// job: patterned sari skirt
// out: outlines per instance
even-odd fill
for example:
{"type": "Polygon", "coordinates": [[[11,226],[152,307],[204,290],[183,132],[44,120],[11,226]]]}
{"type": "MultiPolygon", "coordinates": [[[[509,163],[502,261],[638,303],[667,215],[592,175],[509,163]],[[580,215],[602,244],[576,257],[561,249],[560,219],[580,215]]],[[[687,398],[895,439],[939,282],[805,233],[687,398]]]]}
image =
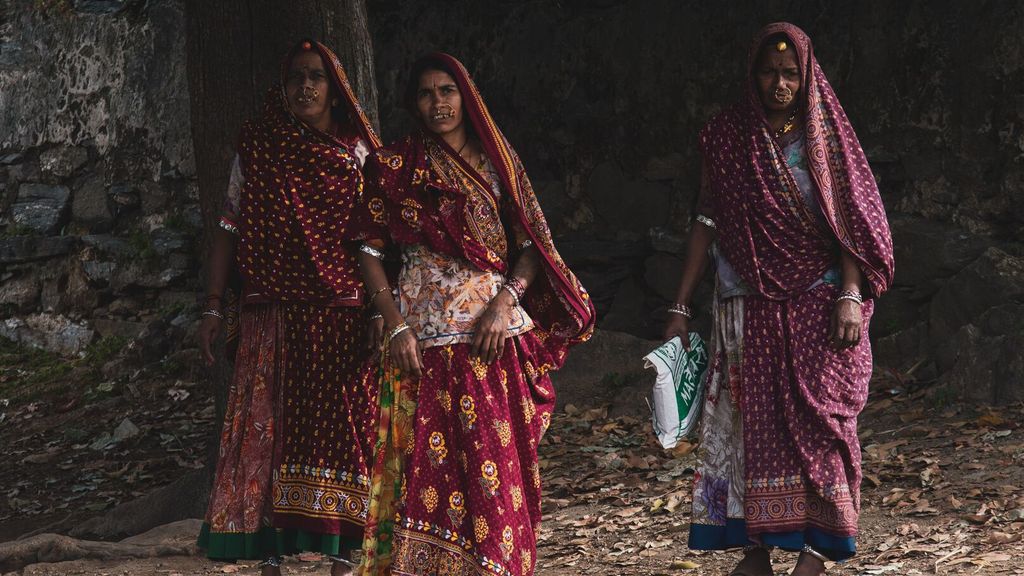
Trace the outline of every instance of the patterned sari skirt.
{"type": "Polygon", "coordinates": [[[427,348],[424,353],[425,375],[417,382],[401,379],[395,371],[381,369],[381,415],[371,498],[371,509],[364,549],[363,575],[525,576],[535,573],[537,531],[540,523],[541,486],[537,447],[550,422],[555,396],[548,372],[556,363],[544,347],[545,332],[536,329],[509,339],[501,358],[489,366],[470,356],[470,345],[461,343],[427,348]]]}
{"type": "Polygon", "coordinates": [[[807,544],[836,561],[854,556],[860,505],[861,460],[856,418],[865,405],[872,368],[868,328],[873,303],[867,300],[862,307],[864,337],[855,347],[837,351],[829,341],[830,318],[835,304],[836,286],[823,284],[783,303],[753,296],[716,299],[711,368],[708,372],[697,469],[694,478],[693,514],[688,545],[695,549],[727,549],[759,543],[797,551],[807,544]]]}
{"type": "Polygon", "coordinates": [[[363,388],[361,376],[366,357],[364,335],[365,319],[360,308],[331,308],[302,303],[246,303],[239,322],[240,339],[219,448],[219,456],[207,516],[198,544],[213,558],[229,560],[287,554],[305,550],[333,554],[360,546],[367,512],[369,485],[370,439],[375,430],[376,388],[363,388]]]}

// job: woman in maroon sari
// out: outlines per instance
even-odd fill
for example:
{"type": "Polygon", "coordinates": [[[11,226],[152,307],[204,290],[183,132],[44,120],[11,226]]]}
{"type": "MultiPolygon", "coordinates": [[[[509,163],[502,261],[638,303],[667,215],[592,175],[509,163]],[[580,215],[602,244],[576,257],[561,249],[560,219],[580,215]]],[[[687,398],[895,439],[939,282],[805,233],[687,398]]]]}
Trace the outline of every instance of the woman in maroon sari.
{"type": "Polygon", "coordinates": [[[305,40],[290,51],[283,64],[281,84],[269,91],[262,117],[243,126],[224,211],[211,252],[208,305],[199,334],[207,363],[213,362],[210,346],[224,319],[221,301],[232,266],[238,269],[242,282],[239,340],[213,489],[200,544],[211,558],[230,560],[248,558],[264,559],[263,575],[279,574],[280,555],[307,550],[334,556],[333,574],[350,574],[349,551],[360,546],[367,513],[369,486],[368,470],[376,404],[373,389],[362,388],[360,367],[367,357],[364,293],[354,249],[345,241],[353,206],[363,186],[362,163],[380,144],[357,102],[337,57],[322,44],[305,40]]]}
{"type": "Polygon", "coordinates": [[[771,575],[770,548],[801,551],[794,575],[823,574],[825,560],[842,560],[855,554],[861,474],[856,418],[865,404],[872,367],[867,330],[875,299],[887,290],[893,275],[891,236],[876,184],[852,127],[814,57],[809,38],[794,25],[779,23],[767,26],[756,37],[750,55],[748,99],[713,118],[699,135],[704,170],[697,220],[691,231],[685,269],[665,337],[687,336],[691,297],[710,256],[716,267],[715,313],[698,466],[695,477],[690,546],[697,549],[745,548],[745,554],[733,574],[750,576],[771,575]]]}
{"type": "Polygon", "coordinates": [[[406,103],[420,124],[414,132],[367,162],[367,191],[361,212],[366,231],[360,260],[371,301],[383,315],[388,330],[381,369],[369,376],[380,383],[381,420],[377,443],[362,574],[533,575],[540,514],[540,474],[536,448],[549,423],[555,396],[548,373],[561,365],[569,346],[590,336],[595,315],[587,294],[560,258],[520,160],[495,125],[468,73],[455,58],[438,52],[418,61],[411,74],[406,103]],[[403,264],[394,283],[396,302],[380,258],[389,246],[401,254],[403,264]]]}

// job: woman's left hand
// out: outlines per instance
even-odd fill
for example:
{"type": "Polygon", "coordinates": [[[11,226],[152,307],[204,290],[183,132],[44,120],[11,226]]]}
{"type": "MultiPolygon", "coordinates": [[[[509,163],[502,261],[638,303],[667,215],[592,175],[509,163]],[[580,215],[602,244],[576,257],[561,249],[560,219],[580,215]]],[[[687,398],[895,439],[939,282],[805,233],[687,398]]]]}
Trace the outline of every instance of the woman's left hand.
{"type": "Polygon", "coordinates": [[[505,291],[501,291],[490,303],[477,322],[473,340],[471,344],[471,355],[478,357],[489,365],[502,356],[507,336],[507,331],[512,305],[504,299],[505,291]]]}
{"type": "Polygon", "coordinates": [[[844,299],[836,302],[831,319],[830,339],[835,348],[842,349],[850,348],[858,344],[862,336],[862,320],[861,305],[851,300],[844,299]]]}

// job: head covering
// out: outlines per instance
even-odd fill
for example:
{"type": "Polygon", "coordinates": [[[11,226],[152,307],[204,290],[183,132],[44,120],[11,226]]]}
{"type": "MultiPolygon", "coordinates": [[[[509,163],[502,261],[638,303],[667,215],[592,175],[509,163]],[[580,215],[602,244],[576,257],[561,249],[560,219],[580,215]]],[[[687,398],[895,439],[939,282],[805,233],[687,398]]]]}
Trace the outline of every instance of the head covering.
{"type": "MultiPolygon", "coordinates": [[[[376,168],[367,167],[374,189],[367,194],[365,219],[369,221],[377,237],[389,236],[399,243],[422,243],[436,251],[464,257],[481,269],[507,273],[506,253],[464,231],[471,226],[483,227],[501,215],[492,211],[474,215],[475,222],[467,223],[464,209],[465,195],[451,187],[431,163],[427,148],[439,149],[467,175],[478,183],[487,181],[441,138],[421,124],[412,134],[380,151],[376,157],[376,168]],[[396,212],[390,219],[385,212],[396,212]]],[[[447,54],[436,52],[419,59],[413,70],[436,67],[452,75],[461,95],[464,118],[477,137],[497,173],[506,203],[506,225],[518,225],[540,253],[543,272],[529,288],[523,302],[533,319],[551,335],[550,345],[558,347],[556,340],[571,343],[588,339],[593,329],[595,314],[589,295],[555,249],[550,231],[520,159],[496,125],[468,72],[458,60],[447,54]]]]}
{"type": "Polygon", "coordinates": [[[835,260],[834,242],[856,259],[865,275],[869,296],[880,296],[891,285],[894,266],[891,236],[884,209],[873,174],[851,124],[813,54],[810,38],[801,29],[789,23],[772,23],[758,32],[749,51],[747,99],[717,116],[701,131],[700,142],[716,214],[720,245],[726,257],[751,288],[770,298],[784,299],[812,284],[835,260]],[[789,38],[801,70],[801,92],[798,104],[803,115],[807,160],[828,230],[815,225],[813,216],[803,209],[794,180],[772,135],[756,85],[751,77],[764,41],[780,33],[789,38]]]}
{"type": "Polygon", "coordinates": [[[380,143],[355,97],[339,60],[326,46],[310,39],[297,44],[287,55],[282,66],[281,85],[270,89],[261,117],[243,125],[238,151],[245,180],[240,199],[239,244],[236,260],[249,292],[257,292],[269,299],[329,303],[341,300],[358,304],[362,295],[362,285],[355,260],[346,244],[346,228],[356,200],[363,187],[363,177],[353,151],[357,140],[361,138],[371,149],[376,149],[380,143]],[[340,135],[323,132],[299,120],[290,111],[284,87],[290,63],[298,51],[307,49],[315,50],[323,60],[348,124],[339,128],[340,135]]]}

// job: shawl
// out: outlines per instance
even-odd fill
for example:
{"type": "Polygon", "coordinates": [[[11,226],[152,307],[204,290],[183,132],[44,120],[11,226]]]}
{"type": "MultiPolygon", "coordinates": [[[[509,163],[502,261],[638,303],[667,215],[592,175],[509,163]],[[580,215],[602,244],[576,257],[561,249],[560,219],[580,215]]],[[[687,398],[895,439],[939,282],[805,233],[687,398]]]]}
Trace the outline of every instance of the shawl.
{"type": "Polygon", "coordinates": [[[447,54],[435,53],[425,57],[442,66],[453,76],[462,96],[464,114],[498,173],[503,193],[502,208],[494,197],[470,193],[490,190],[487,180],[468,164],[438,136],[421,126],[406,137],[371,156],[366,167],[368,186],[360,211],[364,238],[389,238],[397,244],[422,244],[434,251],[465,259],[481,269],[507,274],[517,246],[507,246],[507,225],[520,229],[540,252],[542,271],[524,295],[522,303],[536,323],[547,333],[549,347],[582,342],[591,336],[595,319],[594,309],[588,294],[556,250],[551,233],[521,161],[493,120],[468,72],[458,60],[447,54]],[[441,168],[440,164],[455,167],[454,174],[441,168]]]}
{"type": "Polygon", "coordinates": [[[238,150],[245,179],[240,198],[239,237],[236,261],[248,292],[255,292],[270,300],[316,302],[328,305],[360,305],[363,290],[354,255],[347,244],[346,229],[357,199],[363,188],[363,176],[353,152],[355,141],[361,137],[373,151],[380,143],[356,99],[340,62],[334,53],[318,42],[308,41],[322,58],[339,101],[337,112],[341,135],[325,133],[299,120],[290,112],[284,88],[290,62],[302,47],[299,43],[286,55],[281,72],[281,84],[269,90],[262,116],[245,124],[242,128],[238,150]]]}
{"type": "Polygon", "coordinates": [[[813,54],[810,38],[802,30],[786,22],[767,25],[755,37],[749,56],[747,99],[714,117],[699,135],[717,225],[719,245],[728,260],[751,288],[769,299],[784,300],[805,290],[835,263],[836,247],[854,256],[865,276],[866,297],[876,297],[884,293],[892,282],[894,266],[891,235],[878,189],[864,153],[851,124],[813,54]],[[822,229],[800,197],[798,188],[768,124],[753,76],[760,49],[766,39],[781,32],[790,39],[800,67],[801,83],[798,105],[803,116],[808,164],[828,229],[822,229]]]}

